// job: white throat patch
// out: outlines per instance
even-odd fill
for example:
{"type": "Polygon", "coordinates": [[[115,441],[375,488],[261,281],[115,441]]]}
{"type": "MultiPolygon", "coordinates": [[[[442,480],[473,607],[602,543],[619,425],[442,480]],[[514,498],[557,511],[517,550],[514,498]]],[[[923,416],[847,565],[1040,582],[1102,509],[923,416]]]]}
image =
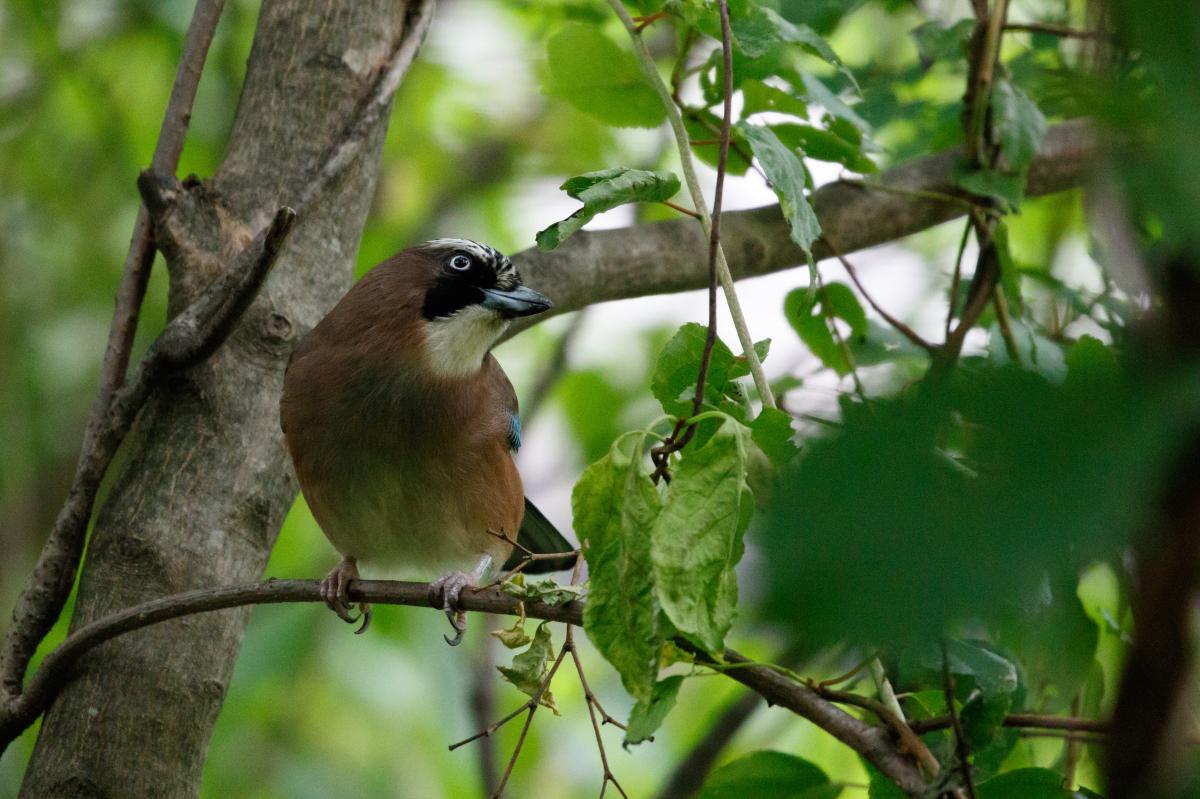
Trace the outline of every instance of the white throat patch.
{"type": "Polygon", "coordinates": [[[479,305],[473,305],[464,308],[448,317],[427,321],[425,325],[426,341],[426,356],[431,370],[442,377],[463,377],[480,370],[483,359],[509,323],[494,312],[479,305]]]}

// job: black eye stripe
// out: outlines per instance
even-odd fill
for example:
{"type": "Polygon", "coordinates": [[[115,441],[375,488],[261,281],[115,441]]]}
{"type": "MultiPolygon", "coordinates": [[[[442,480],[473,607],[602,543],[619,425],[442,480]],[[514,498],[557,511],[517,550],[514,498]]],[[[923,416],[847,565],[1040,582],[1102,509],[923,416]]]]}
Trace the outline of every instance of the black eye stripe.
{"type": "Polygon", "coordinates": [[[480,303],[484,297],[482,290],[477,286],[460,280],[442,279],[436,282],[426,295],[421,314],[425,319],[430,320],[449,317],[464,308],[480,303]]]}

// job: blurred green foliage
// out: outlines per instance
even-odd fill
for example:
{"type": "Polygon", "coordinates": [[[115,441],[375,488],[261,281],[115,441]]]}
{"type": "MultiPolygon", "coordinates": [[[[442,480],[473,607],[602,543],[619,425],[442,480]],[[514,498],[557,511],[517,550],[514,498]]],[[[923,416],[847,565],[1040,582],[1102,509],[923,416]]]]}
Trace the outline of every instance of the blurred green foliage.
{"type": "MultiPolygon", "coordinates": [[[[738,689],[727,679],[697,679],[669,639],[679,634],[715,654],[727,639],[755,658],[803,651],[806,676],[832,676],[878,650],[912,720],[944,715],[943,669],[953,675],[983,799],[1061,797],[1062,740],[1022,738],[999,722],[1014,710],[1103,716],[1110,709],[1132,627],[1119,561],[1132,536],[1149,523],[1183,434],[1196,426],[1194,371],[1152,369],[1131,346],[1130,322],[1158,301],[1155,272],[1136,283],[1114,242],[1088,228],[1080,191],[1032,201],[1021,197],[1025,171],[1047,124],[1087,111],[1127,137],[1118,175],[1150,255],[1195,251],[1196,82],[1170,76],[1195,73],[1197,10],[1185,0],[1113,4],[1133,51],[1104,53],[1119,67],[1105,80],[1081,74],[1096,52],[1089,44],[1036,33],[1006,37],[994,112],[1005,164],[960,175],[960,183],[1020,210],[998,233],[1008,320],[988,309],[960,367],[943,382],[921,381],[930,360],[867,310],[847,284],[800,278],[750,318],[784,317],[798,337],[769,363],[786,411],[755,412],[744,359],[719,340],[703,397],[704,419],[665,486],[651,483],[644,454],[671,426],[655,413],[688,414],[706,329],[691,323],[672,335],[670,303],[569,359],[526,446],[578,481],[573,510],[592,576],[584,657],[592,687],[615,716],[631,718],[628,753],[609,743],[609,760],[631,797],[650,795],[738,689]]],[[[67,488],[137,202],[133,178],[150,157],[192,4],[183,0],[0,0],[0,505],[6,557],[0,561],[0,605],[10,607],[67,488]]],[[[552,190],[571,175],[653,176],[651,190],[609,181],[580,194],[587,213],[675,194],[678,157],[661,125],[662,113],[607,5],[599,0],[473,0],[443,5],[424,53],[402,86],[358,260],[360,273],[408,243],[440,235],[471,236],[512,252],[532,245],[534,232],[575,209],[552,190]]],[[[493,674],[497,718],[532,692],[558,630],[540,626],[502,684],[478,635],[474,654],[442,647],[437,615],[384,607],[361,639],[316,605],[255,610],[204,773],[203,797],[468,796],[481,792],[473,751],[445,746],[479,729],[468,705],[473,665],[493,674]]],[[[769,179],[801,248],[820,235],[805,193],[831,169],[863,173],[961,143],[967,5],[930,12],[900,0],[732,1],[737,112],[729,174],[769,179]]],[[[892,794],[849,750],[793,716],[758,714],[724,755],[702,796],[864,797],[892,794]]],[[[636,13],[669,12],[645,34],[662,70],[681,92],[697,159],[713,165],[722,90],[715,6],[700,0],[644,1],[636,13]],[[693,61],[674,68],[679,42],[699,42],[693,61]]],[[[562,718],[540,712],[512,782],[512,796],[565,797],[593,792],[600,777],[580,684],[564,675],[553,687],[562,718]]],[[[212,174],[233,118],[258,3],[229,0],[205,72],[179,174],[212,174]]],[[[947,226],[905,243],[930,277],[907,314],[931,329],[945,312],[960,225],[947,226]]],[[[308,578],[325,572],[334,554],[301,502],[288,517],[266,574],[308,578]]],[[[559,325],[525,334],[500,352],[517,386],[528,387],[556,344],[559,325]]],[[[1083,3],[1012,0],[1014,19],[1084,25],[1083,3]]],[[[0,762],[0,795],[15,794],[36,731],[27,732],[0,762]]],[[[165,315],[165,279],[155,270],[138,340],[143,348],[165,315]]],[[[1087,745],[1076,778],[1098,785],[1099,748],[1087,745]]],[[[944,765],[958,757],[945,730],[923,736],[944,765]]],[[[495,736],[502,758],[517,741],[515,723],[495,736]]],[[[843,687],[870,695],[875,688],[860,678],[843,687]]],[[[642,219],[666,211],[637,206],[642,219]]]]}

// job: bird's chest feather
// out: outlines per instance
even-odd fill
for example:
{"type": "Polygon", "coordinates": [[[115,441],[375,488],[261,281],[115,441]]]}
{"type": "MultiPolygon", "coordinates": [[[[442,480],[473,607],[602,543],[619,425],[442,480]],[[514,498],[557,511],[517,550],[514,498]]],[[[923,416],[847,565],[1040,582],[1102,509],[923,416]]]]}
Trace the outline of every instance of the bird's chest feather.
{"type": "Polygon", "coordinates": [[[513,507],[512,497],[522,497],[519,478],[507,447],[509,426],[505,410],[470,380],[430,386],[407,378],[404,374],[359,374],[328,400],[322,436],[326,441],[322,457],[311,465],[313,489],[304,486],[315,514],[329,538],[343,554],[357,556],[370,567],[379,564],[395,575],[394,567],[410,567],[408,576],[425,576],[426,571],[468,564],[492,546],[486,529],[512,528],[519,523],[520,510],[513,507]]]}

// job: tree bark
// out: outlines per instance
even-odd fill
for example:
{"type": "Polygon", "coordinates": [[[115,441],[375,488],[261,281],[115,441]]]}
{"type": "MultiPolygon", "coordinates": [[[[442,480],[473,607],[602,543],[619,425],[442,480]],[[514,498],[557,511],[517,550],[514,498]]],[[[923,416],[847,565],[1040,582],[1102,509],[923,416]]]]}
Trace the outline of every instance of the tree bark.
{"type": "MultiPolygon", "coordinates": [[[[277,409],[283,370],[294,340],[311,327],[351,283],[357,246],[373,192],[387,114],[376,120],[354,162],[305,208],[270,279],[224,347],[199,366],[173,376],[154,391],[126,448],[124,466],[97,518],[81,577],[72,628],[148,599],[189,589],[254,580],[260,575],[296,489],[282,444],[277,409]]],[[[159,225],[171,275],[170,309],[176,314],[222,271],[229,257],[283,205],[298,204],[403,37],[422,33],[408,22],[419,0],[404,3],[376,0],[331,4],[308,0],[265,0],[248,64],[246,81],[224,161],[212,181],[189,187],[159,225]]],[[[212,730],[224,697],[250,610],[242,608],[173,621],[114,640],[91,652],[46,716],[22,789],[21,797],[196,797],[212,730]]]]}

